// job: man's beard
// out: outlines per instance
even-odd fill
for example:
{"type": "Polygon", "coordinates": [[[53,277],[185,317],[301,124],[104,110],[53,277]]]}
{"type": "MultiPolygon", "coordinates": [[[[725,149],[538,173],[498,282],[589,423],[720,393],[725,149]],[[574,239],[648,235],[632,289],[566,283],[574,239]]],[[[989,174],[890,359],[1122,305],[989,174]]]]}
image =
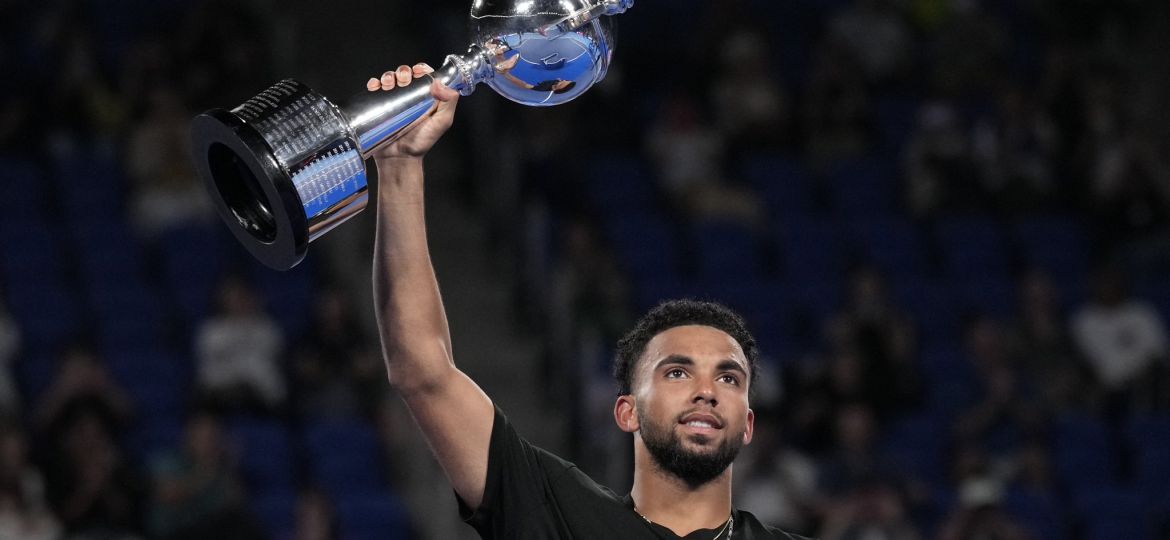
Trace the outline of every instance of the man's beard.
{"type": "Polygon", "coordinates": [[[743,445],[742,435],[728,437],[716,448],[709,452],[700,452],[689,450],[683,446],[683,442],[674,427],[678,423],[668,426],[659,425],[639,410],[640,435],[651,456],[661,469],[679,478],[692,488],[696,488],[711,481],[724,472],[737,456],[743,445]]]}

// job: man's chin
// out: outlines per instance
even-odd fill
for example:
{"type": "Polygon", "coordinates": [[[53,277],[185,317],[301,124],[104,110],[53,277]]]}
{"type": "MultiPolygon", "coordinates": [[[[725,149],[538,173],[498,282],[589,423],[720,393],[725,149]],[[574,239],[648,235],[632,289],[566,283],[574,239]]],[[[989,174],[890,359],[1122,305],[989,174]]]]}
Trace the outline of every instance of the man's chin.
{"type": "Polygon", "coordinates": [[[719,442],[715,437],[699,434],[691,434],[681,437],[685,447],[696,454],[713,454],[718,452],[720,448],[719,442]]]}

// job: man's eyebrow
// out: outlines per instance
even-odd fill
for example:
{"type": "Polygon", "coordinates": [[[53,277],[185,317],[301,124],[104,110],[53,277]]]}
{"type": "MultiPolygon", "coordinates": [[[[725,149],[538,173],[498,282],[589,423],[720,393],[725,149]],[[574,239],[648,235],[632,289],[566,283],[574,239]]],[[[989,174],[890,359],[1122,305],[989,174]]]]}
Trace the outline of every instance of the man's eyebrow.
{"type": "Polygon", "coordinates": [[[717,371],[736,371],[745,376],[749,375],[741,363],[730,359],[728,359],[720,362],[717,366],[717,371]]]}
{"type": "Polygon", "coordinates": [[[687,356],[678,354],[672,354],[662,359],[656,364],[655,369],[670,365],[685,366],[692,366],[696,364],[693,359],[687,356]]]}
{"type": "MultiPolygon", "coordinates": [[[[677,354],[672,354],[662,359],[656,364],[655,369],[661,368],[665,366],[695,366],[695,361],[688,356],[677,354]]],[[[740,373],[744,376],[747,376],[747,371],[741,363],[731,359],[726,359],[719,362],[716,366],[716,371],[735,371],[740,373]]]]}

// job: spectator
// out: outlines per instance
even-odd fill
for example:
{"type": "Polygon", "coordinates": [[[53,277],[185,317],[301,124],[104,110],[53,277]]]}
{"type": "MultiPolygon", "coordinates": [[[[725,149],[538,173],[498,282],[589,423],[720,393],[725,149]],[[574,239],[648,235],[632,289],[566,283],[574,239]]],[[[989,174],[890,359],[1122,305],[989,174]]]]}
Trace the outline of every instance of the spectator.
{"type": "Polygon", "coordinates": [[[148,531],[153,537],[172,540],[196,540],[214,537],[226,537],[244,539],[263,538],[244,510],[244,493],[235,469],[232,455],[225,442],[222,427],[218,418],[207,412],[197,412],[188,420],[182,448],[156,457],[151,465],[152,496],[149,507],[148,531]]]}
{"type": "Polygon", "coordinates": [[[908,25],[893,0],[860,0],[837,12],[829,23],[829,30],[831,38],[841,43],[850,56],[860,66],[868,81],[875,83],[886,83],[908,68],[911,37],[908,25]]]}
{"type": "Polygon", "coordinates": [[[1031,212],[1060,207],[1060,203],[1068,199],[1067,194],[1058,191],[1062,184],[1056,181],[1053,165],[1057,148],[1055,126],[1037,100],[1015,85],[1008,85],[998,96],[997,112],[993,115],[985,115],[977,120],[972,131],[972,158],[980,169],[980,184],[994,198],[997,209],[1018,212],[1031,212]]]}
{"type": "Polygon", "coordinates": [[[646,138],[646,151],[655,167],[657,178],[679,211],[693,220],[726,220],[757,226],[763,219],[763,207],[761,202],[750,190],[729,184],[723,171],[726,141],[702,116],[700,105],[694,97],[684,94],[676,94],[665,102],[646,138]]]}
{"type": "Polygon", "coordinates": [[[312,489],[301,492],[298,498],[296,508],[294,540],[336,540],[340,539],[339,522],[332,502],[326,494],[318,490],[312,489]]]}
{"type": "Polygon", "coordinates": [[[361,325],[355,316],[354,309],[343,291],[338,289],[326,289],[319,294],[315,307],[316,311],[308,334],[295,349],[295,382],[299,396],[295,401],[301,414],[307,416],[340,416],[370,413],[375,409],[384,384],[384,376],[381,362],[363,334],[361,325]]]}
{"type": "Polygon", "coordinates": [[[818,536],[822,540],[917,540],[921,537],[913,523],[908,519],[905,500],[895,486],[882,482],[874,482],[855,487],[844,501],[831,506],[826,513],[826,518],[818,536]]]}
{"type": "Polygon", "coordinates": [[[1049,411],[1062,410],[1085,402],[1089,374],[1078,357],[1069,334],[1067,323],[1061,307],[1059,293],[1047,273],[1034,268],[1020,278],[1018,289],[1019,306],[1017,319],[1011,326],[1011,355],[1018,360],[1026,380],[1040,391],[1040,398],[1049,411]]]}
{"type": "Polygon", "coordinates": [[[1062,491],[1053,469],[1051,448],[1046,443],[1039,439],[1033,438],[1023,445],[1014,457],[1012,474],[1011,478],[1012,488],[1041,497],[1054,498],[1062,491]]]}
{"type": "Polygon", "coordinates": [[[21,333],[16,323],[9,314],[4,303],[4,297],[0,293],[0,418],[13,418],[21,412],[21,398],[14,377],[14,370],[21,344],[21,333]]]}
{"type": "Polygon", "coordinates": [[[789,97],[774,75],[769,63],[767,43],[763,35],[755,31],[740,27],[726,36],[720,49],[721,76],[715,79],[712,91],[715,113],[719,126],[733,153],[774,151],[792,138],[789,97]]]}
{"type": "Polygon", "coordinates": [[[810,531],[814,523],[817,508],[822,502],[818,487],[816,462],[781,439],[779,424],[771,422],[756,423],[753,443],[746,448],[735,471],[736,478],[733,483],[736,492],[734,497],[738,505],[751,511],[763,521],[791,531],[810,531]]]}
{"type": "Polygon", "coordinates": [[[883,276],[873,267],[863,266],[854,270],[850,275],[848,299],[843,309],[830,319],[828,331],[831,348],[835,351],[854,351],[859,362],[861,389],[864,398],[883,419],[915,404],[921,385],[915,363],[916,334],[911,320],[895,306],[889,297],[883,276]]]}
{"type": "Polygon", "coordinates": [[[940,527],[939,540],[980,540],[984,539],[1005,540],[1029,540],[1030,536],[1013,518],[1002,509],[1001,503],[1003,496],[1002,487],[993,480],[973,479],[963,483],[960,489],[958,503],[940,527]]]}
{"type": "Polygon", "coordinates": [[[46,505],[44,481],[40,472],[29,460],[27,441],[22,431],[15,424],[5,423],[0,428],[0,538],[28,540],[56,540],[62,532],[58,521],[46,505]]]}
{"type": "Polygon", "coordinates": [[[1108,411],[1114,415],[1124,414],[1138,408],[1147,408],[1166,405],[1166,377],[1167,341],[1165,325],[1158,313],[1148,304],[1130,297],[1120,272],[1114,268],[1104,268],[1094,276],[1092,299],[1077,310],[1072,322],[1072,335],[1095,377],[1097,383],[1104,392],[1108,411]]]}
{"type": "Polygon", "coordinates": [[[286,385],[279,361],[284,345],[284,337],[274,320],[262,310],[253,290],[238,278],[228,278],[219,288],[219,313],[202,323],[197,334],[195,345],[198,392],[206,405],[221,411],[275,412],[285,403],[286,385]]]}
{"type": "Polygon", "coordinates": [[[817,453],[824,452],[832,448],[836,437],[838,412],[842,409],[856,403],[869,404],[863,362],[854,349],[839,349],[825,361],[816,363],[820,369],[804,374],[801,381],[796,386],[791,413],[795,439],[805,451],[817,453]]]}
{"type": "Polygon", "coordinates": [[[109,430],[116,433],[129,424],[133,414],[133,405],[124,388],[112,378],[105,366],[91,349],[83,345],[72,345],[65,351],[55,378],[38,403],[34,416],[36,425],[47,432],[49,440],[55,444],[60,441],[65,429],[79,414],[97,414],[109,430]]]}
{"type": "Polygon", "coordinates": [[[960,443],[975,446],[992,446],[997,453],[1006,453],[1013,449],[1019,434],[1035,434],[1040,428],[1043,419],[1026,381],[1022,377],[1016,359],[1012,357],[1005,329],[1001,323],[985,316],[979,316],[968,325],[965,337],[966,351],[977,378],[978,396],[973,404],[961,412],[955,424],[955,430],[960,443]]]}
{"type": "Polygon", "coordinates": [[[931,84],[936,92],[942,95],[969,99],[989,92],[1000,79],[1007,63],[1005,59],[1011,46],[1008,36],[1008,26],[983,2],[967,0],[950,1],[950,12],[939,28],[938,32],[931,36],[930,48],[936,56],[932,63],[931,84]]]}
{"type": "Polygon", "coordinates": [[[133,182],[131,209],[132,219],[140,235],[147,239],[154,239],[169,230],[187,223],[205,222],[213,218],[211,201],[189,162],[189,133],[190,114],[177,90],[170,86],[162,84],[148,91],[146,116],[135,125],[129,137],[126,160],[130,176],[133,182]]]}
{"type": "Polygon", "coordinates": [[[911,213],[918,217],[929,217],[943,209],[962,210],[984,207],[986,198],[976,173],[978,169],[972,159],[970,134],[962,126],[957,112],[952,104],[942,101],[925,104],[918,112],[917,127],[908,144],[905,152],[906,186],[906,201],[911,213]]]}
{"type": "Polygon", "coordinates": [[[898,476],[898,469],[889,457],[881,453],[877,448],[878,426],[874,410],[863,404],[853,404],[842,407],[836,414],[836,444],[828,459],[822,464],[819,475],[822,494],[836,498],[846,497],[854,488],[877,481],[894,481],[898,476]]]}
{"type": "Polygon", "coordinates": [[[49,471],[49,496],[70,538],[84,539],[121,538],[133,537],[141,533],[140,513],[143,491],[139,479],[126,460],[106,422],[94,411],[82,411],[65,426],[63,436],[51,453],[53,464],[49,471]]]}
{"type": "Polygon", "coordinates": [[[872,119],[871,103],[862,70],[857,63],[841,45],[830,40],[820,45],[804,96],[805,154],[814,169],[821,169],[838,161],[861,157],[870,149],[870,134],[872,119]]]}

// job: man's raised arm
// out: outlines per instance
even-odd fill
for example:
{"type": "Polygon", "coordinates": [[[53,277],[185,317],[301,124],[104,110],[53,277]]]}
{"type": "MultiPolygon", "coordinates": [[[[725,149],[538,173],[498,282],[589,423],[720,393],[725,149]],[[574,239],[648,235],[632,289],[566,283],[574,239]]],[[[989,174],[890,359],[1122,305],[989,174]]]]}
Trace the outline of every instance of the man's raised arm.
{"type": "MultiPolygon", "coordinates": [[[[391,385],[403,398],[458,495],[473,510],[481,503],[485,486],[489,445],[494,416],[493,404],[483,391],[454,365],[448,325],[429,254],[425,228],[423,156],[451,125],[459,94],[435,82],[432,90],[438,105],[431,115],[396,141],[377,152],[375,159],[378,171],[377,220],[373,270],[373,287],[383,355],[391,385]]],[[[434,71],[421,63],[413,68],[403,66],[367,83],[370,92],[408,85],[412,79],[434,71]]]]}

